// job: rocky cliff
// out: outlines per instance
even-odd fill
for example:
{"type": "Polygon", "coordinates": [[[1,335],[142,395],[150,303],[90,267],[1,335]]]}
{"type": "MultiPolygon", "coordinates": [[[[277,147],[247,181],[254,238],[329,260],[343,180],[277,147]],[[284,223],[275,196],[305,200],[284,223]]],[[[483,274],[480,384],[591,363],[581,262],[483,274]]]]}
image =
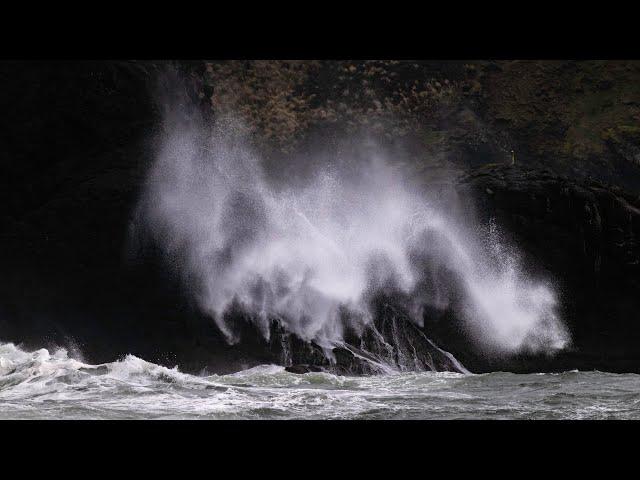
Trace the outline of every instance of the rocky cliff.
{"type": "Polygon", "coordinates": [[[208,320],[183,298],[175,280],[152,259],[133,265],[126,262],[125,241],[135,199],[153,154],[161,108],[156,95],[158,73],[168,66],[162,62],[5,62],[0,65],[2,124],[1,248],[0,339],[34,344],[76,342],[89,361],[100,362],[128,352],[195,371],[206,368],[223,372],[271,360],[299,369],[331,366],[341,372],[368,373],[380,359],[401,368],[459,369],[438,347],[450,351],[472,371],[583,368],[640,372],[638,340],[640,177],[638,122],[640,118],[640,62],[392,62],[263,62],[180,62],[188,93],[216,120],[230,113],[241,116],[257,145],[273,164],[320,145],[328,152],[339,147],[338,139],[371,133],[417,177],[430,181],[442,174],[483,221],[493,218],[525,254],[527,264],[554,279],[562,294],[562,313],[574,339],[569,351],[554,357],[488,358],[476,351],[450,312],[429,312],[422,328],[407,321],[400,303],[383,302],[372,330],[345,339],[346,344],[330,353],[288,335],[274,319],[269,342],[248,332],[242,345],[228,346],[208,320]]]}

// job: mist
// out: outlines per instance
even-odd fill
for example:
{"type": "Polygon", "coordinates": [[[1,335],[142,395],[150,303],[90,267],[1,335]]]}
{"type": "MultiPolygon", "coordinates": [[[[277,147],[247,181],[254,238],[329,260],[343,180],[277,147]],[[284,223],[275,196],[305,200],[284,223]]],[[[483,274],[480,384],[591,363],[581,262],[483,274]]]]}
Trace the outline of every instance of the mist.
{"type": "Polygon", "coordinates": [[[162,249],[168,265],[180,275],[186,291],[201,311],[214,321],[231,345],[239,341],[227,312],[240,307],[268,338],[268,320],[279,317],[289,331],[327,347],[340,343],[347,324],[357,327],[371,321],[370,300],[379,293],[400,294],[415,324],[422,325],[425,307],[454,310],[482,350],[500,354],[559,351],[569,343],[569,335],[557,313],[559,297],[549,282],[528,276],[516,249],[503,243],[497,225],[476,225],[435,200],[433,192],[415,185],[396,158],[388,158],[382,149],[369,142],[356,157],[310,151],[307,159],[297,157],[267,172],[265,163],[238,121],[220,121],[214,126],[185,111],[168,109],[156,156],[138,204],[136,234],[162,249]],[[301,161],[314,166],[306,181],[300,181],[291,165],[301,161]]]}

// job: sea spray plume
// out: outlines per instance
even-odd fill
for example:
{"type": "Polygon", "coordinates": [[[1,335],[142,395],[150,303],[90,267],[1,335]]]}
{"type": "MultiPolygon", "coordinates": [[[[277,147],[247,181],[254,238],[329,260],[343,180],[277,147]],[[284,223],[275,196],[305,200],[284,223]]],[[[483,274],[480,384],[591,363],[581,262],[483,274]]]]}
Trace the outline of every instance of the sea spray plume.
{"type": "Polygon", "coordinates": [[[550,287],[530,281],[520,269],[516,257],[501,250],[496,236],[485,245],[472,231],[433,207],[423,194],[411,188],[401,172],[374,152],[363,162],[338,162],[318,168],[312,180],[303,185],[288,185],[286,167],[280,174],[282,186],[276,188],[267,180],[259,157],[251,149],[236,122],[218,122],[213,130],[186,114],[169,113],[156,161],[151,170],[136,214],[146,231],[180,273],[199,307],[213,318],[230,343],[238,342],[233,326],[226,322],[224,313],[236,305],[248,312],[266,337],[269,333],[268,318],[278,316],[289,331],[328,347],[342,341],[345,318],[370,322],[369,299],[382,289],[397,291],[409,300],[415,323],[421,323],[420,310],[425,304],[441,308],[452,305],[482,346],[495,352],[552,351],[564,347],[569,337],[555,313],[556,300],[550,287]]]}
{"type": "Polygon", "coordinates": [[[514,248],[508,248],[493,220],[486,228],[470,231],[468,227],[454,222],[437,214],[420,227],[421,240],[412,246],[410,254],[414,268],[423,275],[410,296],[419,306],[428,305],[440,310],[450,308],[461,318],[480,348],[490,354],[510,354],[519,352],[540,353],[552,353],[566,347],[569,341],[569,334],[556,312],[557,306],[556,294],[550,284],[530,278],[522,266],[519,256],[514,248]]]}

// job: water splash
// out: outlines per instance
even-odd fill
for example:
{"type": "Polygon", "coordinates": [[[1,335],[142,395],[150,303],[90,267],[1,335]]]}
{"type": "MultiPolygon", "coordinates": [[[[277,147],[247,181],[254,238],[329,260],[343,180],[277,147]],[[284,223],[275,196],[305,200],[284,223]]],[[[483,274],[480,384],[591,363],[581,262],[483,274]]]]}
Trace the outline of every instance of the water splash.
{"type": "Polygon", "coordinates": [[[168,124],[136,214],[145,235],[162,248],[202,310],[210,315],[231,343],[238,341],[224,314],[233,304],[253,313],[253,319],[268,337],[268,316],[280,316],[290,331],[326,346],[341,341],[346,322],[370,322],[368,299],[379,290],[402,292],[410,301],[415,323],[422,323],[422,307],[454,308],[481,345],[496,352],[551,351],[563,348],[568,343],[568,334],[556,313],[557,300],[551,286],[529,279],[520,266],[515,253],[504,248],[493,227],[484,240],[470,227],[433,206],[424,193],[410,187],[411,182],[374,151],[365,162],[341,159],[316,169],[313,180],[303,185],[286,181],[291,173],[284,166],[278,173],[280,186],[267,180],[261,160],[233,128],[217,129],[212,136],[209,129],[173,118],[168,124]]]}

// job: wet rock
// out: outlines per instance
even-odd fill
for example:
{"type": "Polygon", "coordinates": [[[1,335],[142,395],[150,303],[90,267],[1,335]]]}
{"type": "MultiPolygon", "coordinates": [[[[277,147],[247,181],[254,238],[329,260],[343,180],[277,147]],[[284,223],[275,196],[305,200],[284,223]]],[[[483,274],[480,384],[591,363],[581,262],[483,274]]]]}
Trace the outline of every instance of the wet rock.
{"type": "Polygon", "coordinates": [[[268,341],[253,321],[251,316],[237,312],[228,320],[235,323],[237,329],[242,331],[242,339],[229,348],[228,355],[244,359],[244,367],[264,363],[273,363],[285,366],[286,370],[295,373],[306,373],[310,371],[324,371],[342,375],[367,375],[384,373],[391,370],[408,371],[442,371],[465,372],[465,368],[446,352],[433,343],[422,329],[416,325],[402,309],[402,298],[380,297],[373,300],[374,322],[366,325],[361,332],[348,335],[345,340],[331,347],[322,347],[315,342],[302,339],[296,334],[287,330],[283,321],[277,318],[271,319],[268,341]]]}

